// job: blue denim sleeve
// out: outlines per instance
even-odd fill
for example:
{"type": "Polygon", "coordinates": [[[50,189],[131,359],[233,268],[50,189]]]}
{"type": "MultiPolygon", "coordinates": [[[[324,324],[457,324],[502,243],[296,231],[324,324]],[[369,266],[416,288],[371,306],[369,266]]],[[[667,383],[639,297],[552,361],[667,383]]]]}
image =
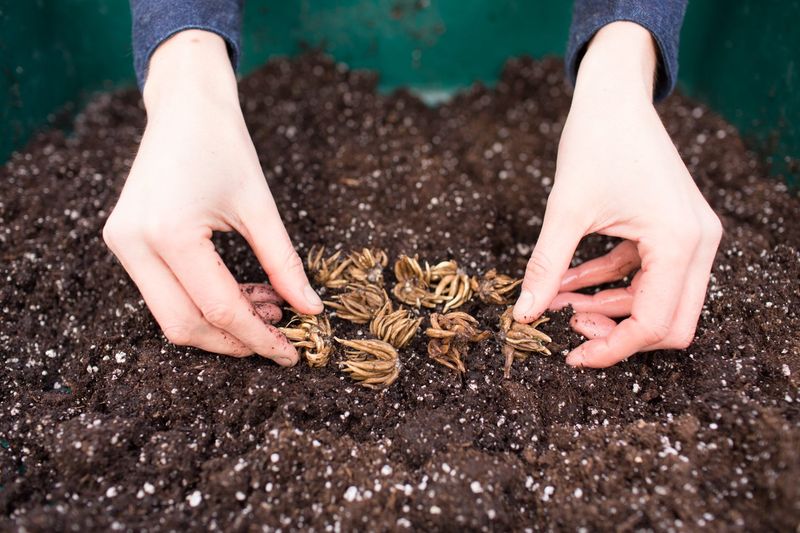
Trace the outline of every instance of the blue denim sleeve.
{"type": "Polygon", "coordinates": [[[590,40],[599,29],[614,21],[629,21],[639,24],[651,32],[660,52],[659,63],[653,98],[657,101],[666,97],[673,89],[677,81],[679,36],[686,8],[687,0],[575,0],[573,7],[573,17],[565,60],[567,73],[573,84],[576,80],[579,65],[590,40]]]}
{"type": "Polygon", "coordinates": [[[188,29],[201,29],[213,32],[219,35],[226,41],[233,66],[237,67],[239,54],[239,40],[242,6],[243,0],[130,0],[132,19],[132,36],[134,63],[139,89],[143,88],[151,55],[162,42],[178,32],[188,29]]]}

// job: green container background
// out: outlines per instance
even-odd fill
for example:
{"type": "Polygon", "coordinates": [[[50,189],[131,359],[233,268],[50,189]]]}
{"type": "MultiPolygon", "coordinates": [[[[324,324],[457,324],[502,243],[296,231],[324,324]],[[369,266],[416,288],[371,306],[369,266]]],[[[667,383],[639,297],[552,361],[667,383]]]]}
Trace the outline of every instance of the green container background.
{"type": "MultiPolygon", "coordinates": [[[[492,83],[506,58],[526,53],[537,57],[563,54],[571,15],[571,2],[538,0],[249,0],[245,6],[241,71],[245,75],[275,54],[293,55],[307,46],[319,46],[352,67],[379,70],[384,90],[410,85],[433,100],[478,80],[492,83]]],[[[751,145],[771,158],[774,173],[797,185],[800,172],[800,64],[800,0],[692,0],[689,6],[682,34],[680,57],[680,88],[708,104],[739,128],[751,145]]],[[[0,161],[5,161],[13,149],[21,148],[33,132],[81,107],[93,92],[134,84],[127,0],[0,0],[0,161]]]]}

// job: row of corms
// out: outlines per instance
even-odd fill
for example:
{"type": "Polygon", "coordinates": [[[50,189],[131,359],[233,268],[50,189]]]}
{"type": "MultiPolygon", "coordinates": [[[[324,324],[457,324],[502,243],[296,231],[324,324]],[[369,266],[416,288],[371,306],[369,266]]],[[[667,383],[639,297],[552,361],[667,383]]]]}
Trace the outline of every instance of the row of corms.
{"type": "Polygon", "coordinates": [[[512,320],[511,296],[522,281],[490,270],[481,277],[469,276],[453,259],[433,265],[402,254],[394,264],[396,283],[390,292],[400,304],[395,304],[385,289],[384,272],[390,260],[383,250],[366,248],[346,254],[338,251],[326,257],[325,247],[313,247],[308,254],[307,267],[316,283],[337,292],[324,304],[334,310],[336,317],[357,324],[368,324],[372,338],[347,340],[333,335],[329,319],[325,312],[318,315],[295,314],[286,326],[280,329],[301,353],[311,367],[322,367],[327,365],[334,350],[334,341],[344,346],[345,359],[338,363],[340,368],[365,387],[384,388],[395,382],[401,371],[399,353],[419,331],[424,319],[410,308],[443,309],[429,314],[430,325],[424,332],[428,338],[427,353],[433,360],[459,373],[466,372],[464,361],[470,345],[489,339],[493,332],[480,329],[477,320],[466,312],[452,311],[477,296],[484,304],[507,306],[494,337],[501,344],[505,362],[504,376],[508,379],[513,360],[523,360],[532,353],[551,354],[545,345],[552,340],[536,328],[549,319],[542,317],[531,324],[523,324],[512,320]]]}

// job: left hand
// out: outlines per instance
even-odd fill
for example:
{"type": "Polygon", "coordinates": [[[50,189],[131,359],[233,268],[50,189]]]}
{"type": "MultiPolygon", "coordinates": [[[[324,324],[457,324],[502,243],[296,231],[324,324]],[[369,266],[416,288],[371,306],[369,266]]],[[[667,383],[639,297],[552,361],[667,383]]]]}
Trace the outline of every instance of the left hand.
{"type": "Polygon", "coordinates": [[[577,311],[570,324],[589,339],[566,356],[571,366],[608,367],[640,351],[685,348],[691,343],[705,297],[710,272],[722,232],[722,226],[696,186],[652,105],[652,86],[656,63],[656,49],[649,31],[631,22],[616,22],[602,28],[593,39],[581,64],[571,109],[560,140],[557,170],[540,235],[528,265],[520,297],[514,308],[514,319],[530,323],[548,308],[557,309],[570,305],[577,311]],[[592,232],[624,239],[611,253],[569,269],[570,261],[581,238],[592,232]],[[590,296],[572,291],[621,279],[640,266],[629,287],[602,291],[590,296]],[[613,317],[628,317],[617,325],[613,317]]]}

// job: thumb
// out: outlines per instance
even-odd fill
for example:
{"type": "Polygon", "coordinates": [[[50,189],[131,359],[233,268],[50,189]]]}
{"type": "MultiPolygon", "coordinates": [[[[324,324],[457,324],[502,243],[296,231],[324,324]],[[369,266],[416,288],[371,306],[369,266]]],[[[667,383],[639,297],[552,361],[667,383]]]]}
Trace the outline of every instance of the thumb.
{"type": "Polygon", "coordinates": [[[577,218],[571,215],[554,203],[548,202],[543,224],[538,240],[527,265],[520,295],[513,309],[513,316],[515,320],[526,323],[535,320],[546,310],[559,291],[562,277],[569,267],[573,255],[586,229],[579,223],[577,218]]]}
{"type": "Polygon", "coordinates": [[[249,211],[247,215],[242,217],[244,228],[243,234],[269,278],[270,284],[289,305],[304,314],[319,314],[323,309],[323,303],[308,281],[302,260],[297,253],[285,228],[272,198],[268,196],[268,202],[264,202],[259,209],[249,211]]]}

